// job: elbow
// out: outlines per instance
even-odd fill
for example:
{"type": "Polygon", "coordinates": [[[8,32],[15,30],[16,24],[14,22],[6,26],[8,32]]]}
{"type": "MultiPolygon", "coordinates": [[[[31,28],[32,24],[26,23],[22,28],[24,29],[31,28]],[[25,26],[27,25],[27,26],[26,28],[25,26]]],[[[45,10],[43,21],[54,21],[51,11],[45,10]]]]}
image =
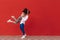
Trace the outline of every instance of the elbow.
{"type": "Polygon", "coordinates": [[[15,24],[19,23],[17,22],[16,20],[15,24]]]}

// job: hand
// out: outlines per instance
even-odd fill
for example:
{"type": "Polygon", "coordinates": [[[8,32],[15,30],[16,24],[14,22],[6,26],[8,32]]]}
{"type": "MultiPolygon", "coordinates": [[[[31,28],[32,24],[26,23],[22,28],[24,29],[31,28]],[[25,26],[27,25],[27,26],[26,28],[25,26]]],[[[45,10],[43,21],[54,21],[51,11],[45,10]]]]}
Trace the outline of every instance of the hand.
{"type": "Polygon", "coordinates": [[[11,16],[11,18],[15,18],[15,16],[11,16]]]}
{"type": "Polygon", "coordinates": [[[10,18],[7,22],[7,23],[10,22],[11,22],[11,20],[10,18]]]}

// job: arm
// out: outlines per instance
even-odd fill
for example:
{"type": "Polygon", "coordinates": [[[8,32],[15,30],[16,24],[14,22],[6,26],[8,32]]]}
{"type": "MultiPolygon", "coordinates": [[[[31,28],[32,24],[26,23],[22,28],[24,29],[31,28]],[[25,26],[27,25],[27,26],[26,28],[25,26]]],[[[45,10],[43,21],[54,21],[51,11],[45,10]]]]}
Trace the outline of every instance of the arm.
{"type": "Polygon", "coordinates": [[[10,18],[7,22],[8,24],[10,22],[16,24],[16,22],[11,20],[10,18]]]}
{"type": "Polygon", "coordinates": [[[24,15],[22,12],[21,16],[19,16],[16,20],[15,16],[11,16],[15,21],[17,23],[21,20],[24,15]]]}
{"type": "Polygon", "coordinates": [[[15,21],[15,23],[17,23],[23,18],[19,16],[17,19],[13,16],[11,16],[15,21]]]}
{"type": "Polygon", "coordinates": [[[20,20],[23,18],[19,16],[16,20],[15,22],[17,23],[21,21],[20,20]]]}
{"type": "Polygon", "coordinates": [[[17,18],[16,20],[15,16],[11,16],[11,18],[13,18],[16,22],[17,18]]]}

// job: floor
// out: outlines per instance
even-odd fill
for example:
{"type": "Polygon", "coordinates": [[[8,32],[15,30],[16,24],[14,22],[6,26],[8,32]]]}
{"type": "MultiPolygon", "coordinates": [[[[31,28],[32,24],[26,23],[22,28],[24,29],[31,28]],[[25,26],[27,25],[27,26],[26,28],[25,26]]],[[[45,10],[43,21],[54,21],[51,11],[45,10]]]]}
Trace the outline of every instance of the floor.
{"type": "Polygon", "coordinates": [[[21,36],[0,36],[0,40],[60,40],[60,36],[27,36],[25,39],[21,39],[21,36]]]}

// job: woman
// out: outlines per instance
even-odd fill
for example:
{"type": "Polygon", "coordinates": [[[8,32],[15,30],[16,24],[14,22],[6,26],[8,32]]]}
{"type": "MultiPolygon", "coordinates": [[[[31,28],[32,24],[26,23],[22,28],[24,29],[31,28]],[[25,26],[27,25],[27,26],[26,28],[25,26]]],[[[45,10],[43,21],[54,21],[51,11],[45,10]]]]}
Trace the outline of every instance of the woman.
{"type": "Polygon", "coordinates": [[[17,19],[13,16],[10,16],[16,21],[12,21],[10,18],[7,22],[15,23],[15,24],[19,22],[20,22],[20,28],[23,34],[22,38],[21,36],[22,39],[26,37],[26,34],[24,28],[25,23],[27,20],[29,16],[30,12],[27,8],[23,8],[25,9],[22,11],[21,17],[20,15],[17,19]]]}

